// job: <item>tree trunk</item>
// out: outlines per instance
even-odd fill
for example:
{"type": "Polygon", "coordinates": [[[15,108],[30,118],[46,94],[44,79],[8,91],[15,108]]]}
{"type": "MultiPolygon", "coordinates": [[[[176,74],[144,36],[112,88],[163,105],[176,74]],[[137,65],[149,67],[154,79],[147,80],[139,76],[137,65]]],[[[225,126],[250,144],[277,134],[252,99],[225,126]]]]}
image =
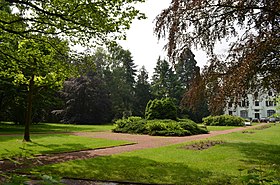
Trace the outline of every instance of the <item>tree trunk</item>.
{"type": "Polygon", "coordinates": [[[34,75],[32,75],[30,80],[29,81],[29,87],[27,101],[27,108],[25,118],[25,126],[24,137],[24,141],[31,142],[30,135],[30,126],[32,121],[31,116],[32,118],[32,106],[34,86],[34,75]]]}

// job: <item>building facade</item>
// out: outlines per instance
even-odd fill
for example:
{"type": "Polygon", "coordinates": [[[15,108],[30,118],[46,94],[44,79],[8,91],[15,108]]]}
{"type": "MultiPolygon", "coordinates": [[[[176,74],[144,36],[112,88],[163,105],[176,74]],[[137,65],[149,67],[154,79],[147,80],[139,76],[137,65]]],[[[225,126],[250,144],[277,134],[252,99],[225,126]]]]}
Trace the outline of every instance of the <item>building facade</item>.
{"type": "Polygon", "coordinates": [[[253,94],[248,94],[243,100],[238,102],[237,104],[230,101],[228,101],[228,102],[225,109],[225,114],[239,116],[243,118],[249,119],[258,118],[258,119],[271,117],[272,115],[276,113],[280,113],[280,111],[276,109],[276,99],[277,95],[271,91],[267,91],[269,92],[261,92],[263,93],[256,92],[253,94]]]}

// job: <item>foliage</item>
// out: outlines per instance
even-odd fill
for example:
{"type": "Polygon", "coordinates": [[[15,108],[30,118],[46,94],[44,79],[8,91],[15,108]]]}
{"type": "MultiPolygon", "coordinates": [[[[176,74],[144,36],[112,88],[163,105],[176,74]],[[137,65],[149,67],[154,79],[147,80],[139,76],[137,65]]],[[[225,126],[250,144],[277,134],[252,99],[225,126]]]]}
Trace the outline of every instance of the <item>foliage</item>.
{"type": "Polygon", "coordinates": [[[107,123],[111,121],[112,115],[112,107],[111,109],[112,104],[109,95],[109,93],[105,87],[105,83],[98,75],[93,72],[89,72],[86,76],[82,76],[78,78],[69,79],[64,83],[64,87],[62,91],[62,96],[64,97],[65,105],[62,110],[52,112],[56,113],[60,113],[62,117],[62,122],[67,123],[84,124],[88,124],[107,123]]]}
{"type": "Polygon", "coordinates": [[[175,61],[183,50],[192,48],[192,47],[204,49],[210,58],[208,67],[204,70],[204,75],[206,86],[214,80],[217,81],[217,88],[215,88],[215,94],[212,94],[217,101],[211,101],[211,103],[216,104],[222,103],[229,96],[233,96],[238,97],[255,89],[266,88],[273,89],[280,93],[279,69],[280,71],[279,58],[280,45],[279,24],[279,15],[280,4],[278,0],[273,0],[269,1],[263,0],[258,1],[254,0],[226,0],[222,1],[210,0],[202,0],[198,1],[194,0],[187,1],[183,0],[173,0],[168,8],[161,12],[156,19],[156,25],[155,32],[159,38],[168,38],[167,48],[169,57],[175,61]],[[218,56],[215,50],[219,43],[226,41],[231,42],[222,56],[218,56]]]}
{"type": "Polygon", "coordinates": [[[31,174],[33,175],[31,176],[23,175],[11,174],[5,175],[5,181],[3,185],[23,185],[28,184],[33,180],[32,177],[39,181],[41,185],[63,185],[61,182],[61,177],[45,175],[44,174],[40,174],[36,173],[36,175],[31,174]]]}
{"type": "Polygon", "coordinates": [[[216,126],[244,126],[244,119],[240,117],[236,116],[226,115],[222,115],[220,116],[210,116],[203,118],[203,122],[205,125],[216,126]]]}
{"type": "Polygon", "coordinates": [[[4,36],[4,40],[0,43],[0,48],[5,48],[5,46],[9,46],[8,51],[11,55],[0,54],[4,57],[0,65],[0,78],[3,80],[7,80],[15,86],[10,86],[10,87],[22,93],[18,94],[24,96],[18,98],[19,102],[17,103],[22,103],[24,100],[23,106],[19,105],[20,108],[25,109],[24,112],[25,125],[26,127],[24,137],[25,141],[30,141],[29,130],[29,126],[32,122],[32,114],[35,97],[41,94],[53,93],[53,90],[59,89],[66,78],[73,72],[71,64],[67,59],[69,49],[67,46],[67,42],[57,38],[50,38],[38,35],[34,39],[8,38],[4,36]],[[56,50],[51,46],[56,44],[56,50]]]}
{"type": "Polygon", "coordinates": [[[144,0],[138,0],[134,1],[128,0],[102,1],[88,1],[84,0],[80,1],[70,0],[71,1],[58,0],[42,1],[36,0],[31,2],[15,0],[11,1],[1,0],[0,13],[0,32],[10,33],[16,35],[31,37],[39,33],[50,36],[60,36],[69,38],[74,44],[79,43],[85,45],[90,45],[93,39],[95,43],[100,41],[103,45],[107,40],[125,38],[125,30],[129,29],[132,19],[142,19],[146,17],[132,6],[137,2],[144,2],[144,0]],[[7,13],[7,7],[12,7],[15,11],[7,13]]]}
{"type": "Polygon", "coordinates": [[[152,77],[151,87],[152,93],[152,94],[155,98],[162,99],[160,98],[170,97],[175,98],[175,90],[174,88],[176,87],[177,83],[176,77],[172,68],[166,60],[161,60],[159,57],[152,77]]]}
{"type": "Polygon", "coordinates": [[[135,92],[133,109],[134,115],[140,116],[144,116],[145,112],[145,109],[147,104],[151,98],[152,97],[151,92],[151,88],[150,84],[148,80],[148,73],[145,68],[146,67],[142,66],[139,71],[139,74],[138,74],[136,83],[135,88],[135,92]]]}
{"type": "Polygon", "coordinates": [[[106,84],[106,87],[110,93],[110,97],[112,104],[113,118],[117,119],[123,117],[124,112],[133,112],[133,102],[134,98],[135,86],[136,66],[132,58],[130,51],[124,49],[120,46],[110,47],[107,53],[105,52],[107,56],[107,60],[104,60],[102,66],[101,64],[101,69],[103,69],[102,75],[106,84]]]}
{"type": "Polygon", "coordinates": [[[177,118],[177,109],[174,103],[174,100],[170,98],[163,98],[160,100],[156,99],[152,100],[149,101],[146,107],[145,116],[147,120],[160,119],[171,119],[176,120],[177,118]]]}
{"type": "MultiPolygon", "coordinates": [[[[184,96],[185,92],[189,90],[195,83],[193,82],[198,73],[199,74],[200,70],[194,57],[195,57],[191,50],[187,49],[180,53],[180,56],[176,59],[176,63],[174,66],[170,66],[169,63],[165,60],[158,59],[157,64],[154,70],[155,70],[152,77],[151,86],[151,92],[154,98],[158,99],[168,97],[173,98],[175,105],[179,107],[180,101],[181,103],[180,110],[178,110],[178,116],[185,116],[186,114],[192,118],[198,121],[202,119],[201,115],[197,114],[197,110],[191,109],[192,105],[188,105],[185,103],[184,96]]],[[[207,109],[207,105],[206,108],[203,103],[204,107],[200,107],[200,109],[207,109]]],[[[203,99],[202,97],[198,99],[203,99]]]]}
{"type": "MultiPolygon", "coordinates": [[[[276,110],[280,112],[280,97],[279,95],[276,99],[276,110]]],[[[276,112],[273,116],[273,117],[280,118],[280,113],[278,113],[276,112]]]]}
{"type": "Polygon", "coordinates": [[[202,118],[209,116],[209,110],[207,94],[206,87],[202,78],[202,77],[198,71],[197,71],[192,81],[191,82],[190,88],[185,92],[181,101],[181,109],[188,112],[191,119],[197,122],[202,122],[202,118]]]}
{"type": "Polygon", "coordinates": [[[186,119],[185,119],[177,122],[178,121],[170,120],[149,120],[147,124],[147,128],[149,135],[153,135],[172,136],[183,136],[201,134],[205,134],[209,132],[197,126],[197,124],[190,120],[186,119]]]}
{"type": "Polygon", "coordinates": [[[115,128],[111,131],[115,132],[120,133],[130,133],[141,134],[145,134],[147,133],[146,124],[146,120],[145,120],[140,117],[130,117],[126,118],[120,119],[115,122],[115,128]]]}
{"type": "Polygon", "coordinates": [[[205,130],[198,127],[197,124],[190,120],[186,119],[178,121],[179,122],[172,120],[168,119],[160,120],[147,120],[143,119],[140,117],[128,117],[130,118],[125,118],[117,120],[113,132],[127,133],[142,134],[156,135],[165,136],[182,136],[200,134],[205,134],[209,132],[205,130]]]}

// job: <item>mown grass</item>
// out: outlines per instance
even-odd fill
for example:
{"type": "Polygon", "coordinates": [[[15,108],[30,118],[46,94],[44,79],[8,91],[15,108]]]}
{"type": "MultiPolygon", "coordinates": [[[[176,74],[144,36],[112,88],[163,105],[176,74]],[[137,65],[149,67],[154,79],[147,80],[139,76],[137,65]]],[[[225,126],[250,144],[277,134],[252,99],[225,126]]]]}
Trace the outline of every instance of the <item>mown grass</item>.
{"type": "Polygon", "coordinates": [[[265,183],[272,184],[280,184],[280,124],[263,130],[254,130],[250,133],[244,133],[240,132],[223,135],[211,138],[211,140],[224,140],[224,144],[214,146],[206,150],[195,151],[182,148],[189,143],[137,151],[116,155],[84,160],[79,160],[41,167],[33,170],[48,174],[58,174],[64,177],[86,178],[100,180],[105,180],[126,181],[142,183],[179,184],[260,184],[266,181],[273,181],[265,183]]]}
{"type": "MultiPolygon", "coordinates": [[[[81,131],[88,132],[107,131],[112,129],[115,126],[111,125],[82,125],[64,124],[44,123],[41,123],[37,124],[32,124],[30,130],[31,133],[38,133],[63,132],[77,132],[81,131]]],[[[17,125],[10,123],[4,122],[6,123],[1,122],[3,123],[0,123],[0,134],[19,134],[23,133],[24,129],[24,125],[17,125]]]]}
{"type": "Polygon", "coordinates": [[[208,126],[206,127],[208,131],[219,131],[233,129],[238,127],[236,126],[208,126]]]}
{"type": "Polygon", "coordinates": [[[32,136],[32,142],[23,142],[22,136],[0,136],[0,159],[6,159],[18,157],[29,157],[35,155],[55,153],[83,150],[91,149],[108,147],[126,144],[130,143],[126,141],[120,141],[101,139],[96,139],[65,134],[51,134],[47,135],[45,134],[43,135],[36,135],[32,136]]]}

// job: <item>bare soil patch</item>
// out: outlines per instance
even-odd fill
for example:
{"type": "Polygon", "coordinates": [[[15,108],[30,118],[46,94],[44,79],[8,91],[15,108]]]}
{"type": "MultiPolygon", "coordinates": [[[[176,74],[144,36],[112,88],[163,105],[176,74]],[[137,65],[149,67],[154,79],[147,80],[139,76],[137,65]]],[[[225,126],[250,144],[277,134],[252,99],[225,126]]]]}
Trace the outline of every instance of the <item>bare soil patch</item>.
{"type": "Polygon", "coordinates": [[[202,141],[200,142],[199,142],[189,145],[182,147],[183,148],[189,150],[205,150],[216,145],[219,145],[225,143],[224,141],[202,141]]]}
{"type": "Polygon", "coordinates": [[[256,132],[252,131],[248,131],[246,130],[241,132],[244,134],[254,134],[256,132]]]}
{"type": "Polygon", "coordinates": [[[263,130],[271,127],[271,125],[262,125],[262,126],[254,128],[254,130],[263,130]]]}

